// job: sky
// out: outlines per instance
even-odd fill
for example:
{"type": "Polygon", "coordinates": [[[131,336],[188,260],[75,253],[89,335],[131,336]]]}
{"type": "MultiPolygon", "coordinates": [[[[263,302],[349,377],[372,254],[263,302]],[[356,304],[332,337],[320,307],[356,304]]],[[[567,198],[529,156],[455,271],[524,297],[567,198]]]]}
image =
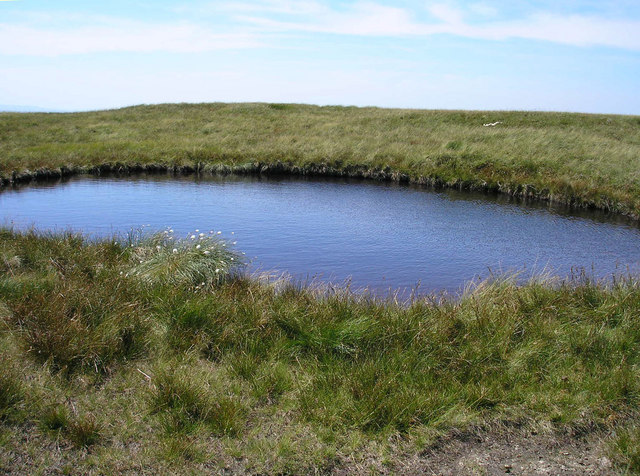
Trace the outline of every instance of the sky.
{"type": "Polygon", "coordinates": [[[172,102],[272,102],[439,109],[546,110],[598,113],[640,114],[640,0],[511,0],[362,1],[270,0],[218,1],[112,0],[106,1],[0,0],[0,104],[69,111],[113,108],[130,105],[172,102]]]}

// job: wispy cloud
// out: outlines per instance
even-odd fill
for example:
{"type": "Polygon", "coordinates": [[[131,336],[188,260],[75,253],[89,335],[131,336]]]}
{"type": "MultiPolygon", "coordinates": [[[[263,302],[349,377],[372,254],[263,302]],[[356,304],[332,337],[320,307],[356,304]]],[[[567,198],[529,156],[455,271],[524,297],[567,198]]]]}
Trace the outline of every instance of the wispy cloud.
{"type": "Polygon", "coordinates": [[[9,55],[50,56],[107,52],[173,52],[178,53],[199,52],[226,49],[256,48],[263,46],[262,40],[252,33],[218,33],[210,28],[187,22],[165,23],[150,23],[113,18],[103,18],[99,21],[89,21],[79,25],[81,19],[75,18],[74,24],[68,27],[62,26],[49,27],[40,25],[0,23],[0,54],[9,55]]]}
{"type": "Polygon", "coordinates": [[[502,40],[516,38],[547,41],[571,45],[585,46],[598,45],[636,50],[640,50],[640,20],[619,18],[615,19],[583,14],[562,14],[543,12],[533,13],[526,17],[500,21],[490,20],[498,12],[492,7],[481,3],[473,4],[465,9],[442,3],[427,5],[432,21],[418,21],[416,11],[369,2],[357,2],[345,10],[332,9],[317,2],[304,2],[302,7],[297,7],[297,2],[279,0],[275,2],[258,1],[254,3],[226,4],[225,8],[236,13],[238,21],[250,24],[268,31],[323,33],[345,35],[412,37],[446,34],[470,38],[489,40],[502,40]],[[289,15],[287,19],[283,19],[281,14],[289,15]]]}
{"type": "Polygon", "coordinates": [[[490,40],[527,39],[582,46],[605,46],[640,51],[640,18],[601,17],[595,14],[569,14],[547,11],[539,11],[505,19],[491,3],[479,2],[469,4],[463,8],[454,3],[428,3],[424,6],[412,9],[367,1],[335,5],[314,0],[246,0],[239,2],[215,2],[172,6],[175,20],[165,22],[70,13],[47,18],[50,13],[27,12],[17,21],[0,21],[0,55],[52,56],[109,52],[168,52],[179,53],[263,47],[276,44],[278,35],[323,34],[370,37],[411,38],[418,39],[433,35],[444,34],[474,39],[490,40]]]}

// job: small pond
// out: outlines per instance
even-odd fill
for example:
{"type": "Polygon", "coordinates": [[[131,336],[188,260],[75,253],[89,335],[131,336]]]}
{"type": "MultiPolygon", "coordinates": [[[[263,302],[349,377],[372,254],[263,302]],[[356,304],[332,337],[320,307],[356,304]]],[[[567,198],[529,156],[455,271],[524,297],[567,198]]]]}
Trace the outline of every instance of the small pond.
{"type": "Polygon", "coordinates": [[[195,230],[220,230],[225,238],[237,241],[236,248],[250,258],[252,270],[287,272],[300,282],[316,279],[338,283],[350,279],[354,288],[367,287],[378,292],[399,288],[410,290],[420,283],[419,292],[458,291],[470,280],[496,273],[520,271],[524,277],[547,269],[562,277],[585,270],[596,277],[640,271],[640,228],[632,222],[597,212],[578,212],[545,203],[523,204],[503,197],[452,191],[433,191],[413,186],[354,180],[247,177],[145,176],[120,178],[75,177],[61,182],[10,188],[0,193],[0,223],[18,229],[33,227],[39,230],[76,230],[92,236],[111,236],[142,228],[159,231],[172,227],[177,235],[184,235],[195,230]]]}

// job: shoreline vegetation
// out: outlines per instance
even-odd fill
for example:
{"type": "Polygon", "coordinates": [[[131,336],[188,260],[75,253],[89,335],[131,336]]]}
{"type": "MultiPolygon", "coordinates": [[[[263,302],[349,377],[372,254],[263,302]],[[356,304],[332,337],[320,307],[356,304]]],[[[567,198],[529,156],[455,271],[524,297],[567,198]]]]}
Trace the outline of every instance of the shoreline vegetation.
{"type": "MultiPolygon", "coordinates": [[[[151,237],[136,235],[94,241],[73,233],[56,234],[0,229],[0,473],[77,473],[420,474],[535,473],[540,471],[603,474],[640,472],[640,277],[622,276],[600,283],[584,275],[566,281],[539,277],[521,285],[507,276],[479,283],[457,298],[424,296],[404,304],[338,289],[328,293],[286,281],[266,282],[242,274],[242,253],[210,231],[199,230],[180,240],[169,229],[151,237]]],[[[86,174],[180,173],[337,175],[490,191],[607,210],[637,219],[640,215],[640,117],[554,113],[391,110],[275,104],[202,104],[141,106],[110,111],[64,114],[0,114],[0,179],[4,185],[86,174]]]]}
{"type": "Polygon", "coordinates": [[[78,174],[140,173],[275,174],[349,177],[415,183],[440,188],[483,191],[565,204],[577,208],[595,208],[640,219],[640,116],[504,111],[439,111],[272,104],[213,104],[169,104],[80,113],[0,113],[0,185],[58,178],[78,174]]]}
{"type": "Polygon", "coordinates": [[[319,473],[334,474],[442,471],[446,474],[475,474],[496,448],[502,451],[496,467],[498,471],[519,461],[533,473],[539,469],[541,454],[552,472],[565,468],[604,474],[640,471],[640,374],[640,283],[635,276],[620,277],[606,284],[581,276],[568,281],[538,277],[520,286],[506,276],[478,284],[456,299],[428,295],[404,304],[338,289],[325,293],[286,281],[264,282],[242,275],[242,255],[213,233],[196,232],[179,241],[169,231],[150,237],[134,236],[93,241],[74,233],[48,234],[3,229],[0,234],[0,470],[8,472],[134,473],[143,472],[284,474],[319,473]],[[465,460],[467,451],[477,451],[480,460],[465,460]]]}

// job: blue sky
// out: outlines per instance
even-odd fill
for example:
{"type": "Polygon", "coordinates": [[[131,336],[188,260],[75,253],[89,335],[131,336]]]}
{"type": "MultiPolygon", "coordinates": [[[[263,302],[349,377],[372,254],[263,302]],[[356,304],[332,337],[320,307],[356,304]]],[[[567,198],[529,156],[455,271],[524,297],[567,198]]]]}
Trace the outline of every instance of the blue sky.
{"type": "Polygon", "coordinates": [[[549,0],[500,2],[489,0],[388,1],[378,0],[349,2],[304,0],[191,1],[187,2],[118,0],[104,1],[0,0],[0,104],[26,105],[58,110],[84,110],[163,102],[253,101],[442,109],[523,109],[640,114],[640,1],[549,0]]]}

